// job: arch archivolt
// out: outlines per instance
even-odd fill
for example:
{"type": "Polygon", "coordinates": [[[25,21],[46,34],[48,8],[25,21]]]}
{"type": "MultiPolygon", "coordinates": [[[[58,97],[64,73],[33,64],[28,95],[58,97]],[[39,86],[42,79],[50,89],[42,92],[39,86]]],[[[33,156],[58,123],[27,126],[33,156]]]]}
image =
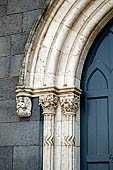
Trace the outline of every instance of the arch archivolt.
{"type": "MultiPolygon", "coordinates": [[[[79,123],[80,125],[79,116],[79,104],[81,91],[80,88],[80,83],[82,71],[86,57],[91,46],[94,40],[97,35],[108,21],[113,17],[113,0],[83,0],[85,1],[77,0],[55,0],[57,1],[51,0],[48,4],[48,9],[42,18],[40,26],[38,21],[36,25],[37,28],[32,38],[32,41],[27,43],[25,49],[27,49],[25,53],[20,71],[19,85],[16,90],[17,96],[17,103],[21,104],[22,103],[26,104],[26,110],[30,110],[30,107],[27,107],[27,98],[35,97],[39,96],[42,107],[44,111],[45,118],[44,135],[44,170],[50,169],[52,170],[63,169],[72,170],[80,168],[79,163],[79,149],[80,145],[79,136],[79,123]],[[47,153],[50,154],[47,162],[47,153]],[[75,158],[75,152],[77,152],[77,158],[75,158]],[[62,128],[58,131],[58,127],[62,128]]],[[[22,111],[22,107],[21,108],[21,117],[31,116],[22,111]]],[[[19,113],[20,106],[17,112],[19,113]]]]}

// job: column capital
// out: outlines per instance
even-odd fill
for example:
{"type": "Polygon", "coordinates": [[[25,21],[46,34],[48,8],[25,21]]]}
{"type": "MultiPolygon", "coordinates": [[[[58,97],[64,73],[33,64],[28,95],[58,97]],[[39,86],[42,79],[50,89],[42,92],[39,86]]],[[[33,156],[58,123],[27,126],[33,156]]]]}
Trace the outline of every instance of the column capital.
{"type": "Polygon", "coordinates": [[[80,106],[80,94],[70,94],[66,95],[60,96],[60,99],[61,109],[63,113],[63,114],[68,115],[75,115],[78,110],[80,106]]]}
{"type": "Polygon", "coordinates": [[[39,102],[42,107],[43,111],[43,115],[44,114],[54,115],[56,113],[56,109],[58,104],[58,99],[57,95],[53,93],[48,93],[50,94],[44,94],[39,96],[39,102]]]}

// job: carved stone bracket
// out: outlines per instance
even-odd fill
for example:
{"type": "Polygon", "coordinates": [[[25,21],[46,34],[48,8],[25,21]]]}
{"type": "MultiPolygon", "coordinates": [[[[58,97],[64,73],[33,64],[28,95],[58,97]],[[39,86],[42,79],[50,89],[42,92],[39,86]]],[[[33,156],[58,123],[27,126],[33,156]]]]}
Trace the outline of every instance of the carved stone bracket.
{"type": "Polygon", "coordinates": [[[61,108],[63,113],[66,114],[71,115],[76,114],[77,110],[78,111],[80,104],[80,95],[72,94],[74,95],[69,95],[61,96],[60,99],[61,108]]]}
{"type": "Polygon", "coordinates": [[[18,96],[20,97],[16,97],[17,108],[17,112],[16,112],[19,117],[30,117],[31,115],[31,109],[32,105],[31,100],[29,97],[24,97],[18,96]]]}
{"type": "Polygon", "coordinates": [[[58,101],[58,97],[54,94],[46,94],[44,95],[40,95],[39,100],[40,105],[41,105],[43,110],[43,114],[55,114],[55,111],[57,107],[58,101]]]}

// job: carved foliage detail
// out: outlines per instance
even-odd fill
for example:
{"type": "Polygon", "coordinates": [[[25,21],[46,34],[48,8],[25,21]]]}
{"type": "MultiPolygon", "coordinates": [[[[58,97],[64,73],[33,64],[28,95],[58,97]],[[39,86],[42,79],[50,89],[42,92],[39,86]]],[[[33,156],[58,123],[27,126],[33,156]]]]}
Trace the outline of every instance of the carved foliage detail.
{"type": "Polygon", "coordinates": [[[76,114],[77,110],[78,111],[80,104],[80,96],[78,95],[69,95],[67,96],[61,96],[60,100],[62,112],[65,114],[76,114]]]}
{"type": "Polygon", "coordinates": [[[16,98],[17,108],[17,112],[16,112],[19,117],[30,117],[31,115],[31,106],[32,108],[31,99],[28,97],[18,97],[16,98]]]}
{"type": "Polygon", "coordinates": [[[43,114],[55,114],[55,109],[57,108],[58,100],[57,96],[54,94],[49,94],[47,95],[41,95],[39,98],[40,105],[41,105],[43,110],[43,114]]]}

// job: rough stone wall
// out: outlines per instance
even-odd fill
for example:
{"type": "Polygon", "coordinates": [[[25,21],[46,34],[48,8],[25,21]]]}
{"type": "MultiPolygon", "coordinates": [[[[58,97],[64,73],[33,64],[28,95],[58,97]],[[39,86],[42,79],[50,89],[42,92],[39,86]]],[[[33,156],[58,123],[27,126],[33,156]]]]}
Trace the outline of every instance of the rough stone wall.
{"type": "Polygon", "coordinates": [[[15,92],[15,88],[18,83],[19,70],[22,56],[24,49],[29,33],[36,18],[41,9],[43,4],[45,0],[0,0],[0,170],[41,170],[42,164],[42,133],[43,119],[40,113],[40,108],[38,105],[38,99],[34,97],[33,101],[32,116],[27,119],[21,119],[16,115],[15,92]]]}

